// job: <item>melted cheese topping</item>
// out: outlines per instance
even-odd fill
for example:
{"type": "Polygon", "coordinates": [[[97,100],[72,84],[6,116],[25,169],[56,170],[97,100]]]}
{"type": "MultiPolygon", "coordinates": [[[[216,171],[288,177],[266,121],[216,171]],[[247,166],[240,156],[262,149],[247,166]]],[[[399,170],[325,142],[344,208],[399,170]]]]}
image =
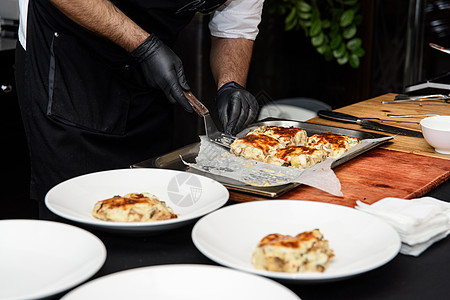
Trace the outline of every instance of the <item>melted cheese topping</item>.
{"type": "Polygon", "coordinates": [[[256,128],[251,131],[252,133],[261,134],[267,135],[277,139],[278,140],[283,143],[284,147],[288,146],[297,145],[297,146],[304,145],[307,141],[307,134],[305,130],[299,128],[293,127],[268,126],[262,126],[256,128]]]}
{"type": "Polygon", "coordinates": [[[95,218],[102,220],[116,222],[143,222],[165,220],[177,218],[177,216],[170,207],[166,206],[165,202],[159,201],[157,197],[148,193],[132,193],[124,196],[115,196],[111,198],[97,202],[94,207],[92,214],[95,218]]]}
{"type": "Polygon", "coordinates": [[[329,248],[328,241],[324,239],[322,234],[317,228],[312,231],[303,232],[295,236],[283,235],[278,233],[274,234],[270,234],[263,238],[257,246],[252,256],[252,263],[256,269],[279,272],[297,273],[302,272],[315,272],[313,271],[325,272],[329,262],[334,256],[333,250],[329,248]]]}
{"type": "Polygon", "coordinates": [[[272,137],[266,135],[258,134],[248,134],[241,138],[236,139],[231,145],[230,150],[233,154],[260,161],[264,161],[266,157],[270,152],[282,147],[282,144],[276,139],[272,137]]]}
{"type": "Polygon", "coordinates": [[[267,158],[266,162],[273,164],[280,165],[290,165],[293,167],[304,169],[308,168],[320,162],[324,161],[327,157],[327,153],[320,149],[316,149],[311,147],[301,146],[290,146],[285,148],[279,149],[272,155],[267,158]]]}
{"type": "Polygon", "coordinates": [[[327,152],[329,157],[336,158],[340,157],[352,147],[361,141],[357,138],[337,134],[329,132],[326,133],[316,134],[308,138],[307,144],[306,145],[314,148],[321,149],[327,152]]]}

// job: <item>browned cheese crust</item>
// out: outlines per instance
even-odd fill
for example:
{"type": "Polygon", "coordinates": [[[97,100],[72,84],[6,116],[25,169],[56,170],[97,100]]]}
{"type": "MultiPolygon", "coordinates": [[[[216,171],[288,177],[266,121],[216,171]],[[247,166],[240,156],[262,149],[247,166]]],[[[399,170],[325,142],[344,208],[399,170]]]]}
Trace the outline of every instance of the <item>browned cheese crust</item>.
{"type": "Polygon", "coordinates": [[[230,150],[233,154],[247,158],[256,160],[261,161],[265,161],[266,156],[271,152],[282,147],[282,144],[276,139],[272,137],[266,135],[260,134],[253,134],[251,133],[243,137],[236,139],[232,144],[230,150]]]}
{"type": "Polygon", "coordinates": [[[118,195],[108,199],[99,201],[95,205],[92,214],[95,218],[102,220],[116,222],[145,222],[174,219],[178,217],[173,212],[171,208],[166,206],[165,202],[159,201],[157,197],[148,193],[133,193],[122,196],[118,196],[118,195]]]}
{"type": "Polygon", "coordinates": [[[287,235],[283,235],[278,233],[266,235],[258,244],[252,256],[252,263],[256,269],[279,272],[297,273],[304,272],[325,272],[329,262],[334,256],[333,250],[329,248],[328,241],[324,239],[323,234],[317,229],[313,229],[315,230],[303,232],[295,236],[287,235]]]}
{"type": "Polygon", "coordinates": [[[292,146],[299,146],[304,145],[307,141],[307,134],[305,130],[299,128],[293,127],[269,126],[262,126],[256,128],[251,131],[252,133],[263,134],[270,136],[280,141],[283,145],[283,147],[292,146]]]}
{"type": "Polygon", "coordinates": [[[305,169],[325,160],[327,157],[327,153],[320,149],[316,149],[311,147],[301,146],[290,146],[285,148],[279,149],[272,155],[268,156],[266,162],[273,164],[280,165],[284,165],[291,166],[297,168],[305,169]]]}
{"type": "Polygon", "coordinates": [[[358,138],[328,132],[326,133],[316,134],[308,138],[307,146],[323,150],[327,152],[329,157],[336,158],[340,157],[352,147],[361,142],[358,138]]]}

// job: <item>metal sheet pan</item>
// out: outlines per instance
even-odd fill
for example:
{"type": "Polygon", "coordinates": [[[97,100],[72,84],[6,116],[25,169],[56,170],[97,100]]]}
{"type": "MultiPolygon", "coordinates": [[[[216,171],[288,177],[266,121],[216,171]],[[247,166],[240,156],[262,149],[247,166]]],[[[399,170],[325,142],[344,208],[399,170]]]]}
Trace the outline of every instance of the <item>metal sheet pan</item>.
{"type": "MultiPolygon", "coordinates": [[[[181,160],[180,155],[186,162],[194,162],[200,148],[200,143],[194,143],[166,154],[143,161],[132,165],[131,168],[162,168],[187,171],[202,175],[211,178],[220,182],[230,190],[240,192],[271,198],[275,198],[292,189],[300,185],[299,183],[291,183],[283,185],[268,187],[262,187],[250,186],[235,180],[220,176],[188,168],[181,160]]],[[[250,127],[238,134],[238,136],[243,136],[251,129],[258,126],[272,126],[295,127],[301,128],[305,130],[309,136],[319,133],[330,132],[359,138],[360,139],[373,139],[389,136],[381,134],[330,126],[296,121],[272,119],[265,119],[265,120],[255,123],[250,127]]],[[[340,165],[367,151],[388,141],[388,140],[363,148],[359,151],[355,152],[350,155],[345,155],[338,159],[333,163],[332,168],[340,165]]]]}

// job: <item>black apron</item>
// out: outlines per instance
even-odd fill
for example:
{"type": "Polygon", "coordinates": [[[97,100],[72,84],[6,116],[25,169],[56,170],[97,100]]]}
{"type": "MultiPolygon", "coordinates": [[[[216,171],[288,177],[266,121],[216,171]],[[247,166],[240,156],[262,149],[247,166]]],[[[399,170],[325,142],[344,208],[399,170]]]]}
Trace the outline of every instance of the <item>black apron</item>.
{"type": "MultiPolygon", "coordinates": [[[[67,18],[46,0],[30,0],[28,11],[27,38],[26,52],[18,46],[16,53],[16,77],[19,99],[30,151],[31,169],[31,198],[42,200],[49,189],[64,180],[91,172],[121,168],[127,168],[132,164],[172,150],[171,140],[173,117],[173,107],[159,90],[149,89],[139,67],[126,51],[114,44],[89,32],[67,18]]],[[[221,5],[224,0],[204,1],[178,1],[113,0],[116,5],[145,30],[156,35],[169,46],[176,40],[177,35],[191,20],[197,11],[206,13],[221,5]]]]}

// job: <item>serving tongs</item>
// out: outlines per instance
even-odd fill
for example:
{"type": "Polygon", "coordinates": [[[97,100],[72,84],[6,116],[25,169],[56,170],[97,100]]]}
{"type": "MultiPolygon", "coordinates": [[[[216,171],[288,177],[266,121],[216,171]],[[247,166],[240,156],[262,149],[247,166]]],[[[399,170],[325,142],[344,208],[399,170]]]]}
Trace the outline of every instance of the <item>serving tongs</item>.
{"type": "Polygon", "coordinates": [[[231,145],[236,138],[236,137],[225,133],[218,130],[210,114],[208,109],[193,95],[191,91],[183,91],[184,94],[193,108],[196,113],[204,119],[205,128],[207,137],[213,142],[229,149],[231,145]]]}

